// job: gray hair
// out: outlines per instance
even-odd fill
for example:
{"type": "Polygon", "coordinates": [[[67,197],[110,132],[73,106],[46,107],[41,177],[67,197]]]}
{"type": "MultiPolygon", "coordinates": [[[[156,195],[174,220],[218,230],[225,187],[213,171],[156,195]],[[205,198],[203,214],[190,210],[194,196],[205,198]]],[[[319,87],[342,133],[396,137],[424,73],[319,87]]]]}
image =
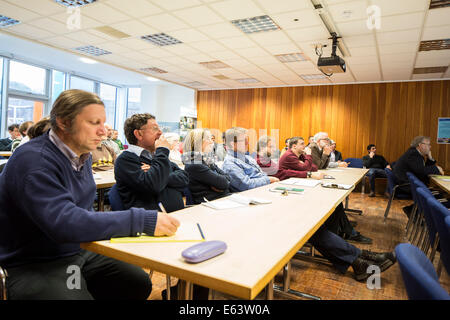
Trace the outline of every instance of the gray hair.
{"type": "Polygon", "coordinates": [[[267,147],[268,143],[272,140],[270,136],[266,135],[264,135],[260,137],[257,144],[257,152],[260,152],[261,149],[267,147]]]}
{"type": "Polygon", "coordinates": [[[425,140],[431,141],[430,137],[424,136],[418,136],[414,138],[411,143],[411,147],[415,147],[416,148],[425,140]]]}
{"type": "Polygon", "coordinates": [[[247,130],[243,128],[239,127],[234,127],[229,129],[228,129],[225,134],[226,145],[231,148],[233,147],[232,143],[237,143],[238,137],[239,137],[246,134],[247,132],[247,130]]]}
{"type": "Polygon", "coordinates": [[[316,144],[319,140],[323,139],[328,138],[328,133],[324,132],[319,132],[314,135],[314,142],[316,142],[316,144]]]}

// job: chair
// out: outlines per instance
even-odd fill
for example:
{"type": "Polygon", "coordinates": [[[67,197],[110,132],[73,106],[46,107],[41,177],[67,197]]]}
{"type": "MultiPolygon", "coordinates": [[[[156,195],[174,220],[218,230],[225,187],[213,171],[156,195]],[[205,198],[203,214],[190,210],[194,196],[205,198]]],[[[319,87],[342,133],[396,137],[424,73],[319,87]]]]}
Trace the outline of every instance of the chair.
{"type": "Polygon", "coordinates": [[[124,210],[124,207],[119,193],[117,189],[117,184],[116,184],[112,186],[108,193],[108,196],[112,211],[120,211],[124,210]]]}
{"type": "Polygon", "coordinates": [[[398,245],[395,249],[397,260],[399,264],[403,280],[408,296],[410,300],[450,300],[450,296],[445,289],[441,287],[437,274],[432,264],[420,249],[408,243],[403,243],[398,245]]]}
{"type": "Polygon", "coordinates": [[[423,217],[425,222],[423,230],[420,238],[419,239],[418,246],[421,242],[422,244],[421,250],[427,255],[431,246],[433,249],[429,257],[432,263],[433,262],[435,253],[437,248],[438,240],[436,239],[437,229],[434,222],[432,215],[429,208],[428,201],[429,198],[434,198],[430,191],[427,188],[419,187],[416,190],[417,194],[418,202],[423,212],[423,217]],[[423,237],[423,242],[421,241],[423,237]]]}
{"type": "Polygon", "coordinates": [[[363,168],[363,163],[362,159],[358,158],[348,158],[343,161],[348,163],[348,167],[355,168],[363,168]]]}
{"type": "MultiPolygon", "coordinates": [[[[441,261],[444,266],[450,275],[450,234],[449,230],[446,225],[446,220],[450,215],[450,211],[441,203],[433,197],[427,199],[429,209],[438,233],[439,237],[439,242],[441,251],[440,256],[441,261]]],[[[438,275],[440,272],[440,267],[438,267],[438,275]]]]}
{"type": "MultiPolygon", "coordinates": [[[[409,185],[409,183],[400,185],[399,186],[392,171],[391,169],[385,168],[386,175],[388,180],[388,192],[390,195],[388,203],[385,212],[384,217],[384,221],[386,221],[392,202],[394,199],[396,195],[396,190],[400,187],[409,185]]],[[[407,199],[410,197],[405,195],[399,194],[397,194],[397,198],[402,199],[407,199]]]]}
{"type": "Polygon", "coordinates": [[[7,300],[7,292],[6,283],[7,273],[6,269],[5,269],[0,266],[0,301],[3,300],[7,300]]]}

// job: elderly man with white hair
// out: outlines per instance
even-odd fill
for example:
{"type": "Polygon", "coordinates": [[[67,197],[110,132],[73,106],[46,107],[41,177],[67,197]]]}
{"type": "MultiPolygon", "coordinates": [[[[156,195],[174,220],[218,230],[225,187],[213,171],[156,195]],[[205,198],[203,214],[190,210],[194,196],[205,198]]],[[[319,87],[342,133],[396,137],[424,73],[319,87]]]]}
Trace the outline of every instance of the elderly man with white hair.
{"type": "Polygon", "coordinates": [[[114,152],[117,157],[120,153],[120,149],[118,144],[113,140],[112,139],[112,135],[114,130],[110,124],[105,123],[104,126],[106,130],[107,139],[106,137],[106,139],[102,141],[102,143],[114,151],[114,152]]]}
{"type": "Polygon", "coordinates": [[[182,161],[181,152],[180,154],[179,148],[180,138],[179,134],[175,133],[164,133],[164,136],[168,142],[170,146],[169,160],[172,162],[176,163],[180,168],[184,168],[184,164],[182,161]]]}
{"type": "Polygon", "coordinates": [[[314,135],[314,142],[307,147],[311,150],[311,154],[314,164],[320,169],[326,169],[330,161],[330,156],[332,149],[329,143],[328,136],[327,132],[319,132],[314,135]]]}

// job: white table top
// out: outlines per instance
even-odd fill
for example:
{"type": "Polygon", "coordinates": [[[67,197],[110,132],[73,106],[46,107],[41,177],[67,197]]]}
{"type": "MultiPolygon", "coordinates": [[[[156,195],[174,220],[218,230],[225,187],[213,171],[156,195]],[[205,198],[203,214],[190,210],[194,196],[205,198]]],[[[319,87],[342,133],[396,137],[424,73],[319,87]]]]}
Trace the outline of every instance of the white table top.
{"type": "MultiPolygon", "coordinates": [[[[343,190],[323,188],[319,185],[313,188],[305,188],[305,195],[291,194],[285,196],[267,190],[278,184],[273,184],[240,193],[240,195],[257,197],[272,200],[272,204],[250,206],[219,211],[200,205],[171,213],[182,223],[188,222],[200,224],[207,240],[222,240],[229,246],[224,254],[198,264],[188,264],[181,258],[181,251],[194,244],[190,243],[120,243],[111,244],[108,240],[82,244],[82,248],[170,275],[244,299],[253,299],[292,257],[325,221],[339,203],[343,201],[352,190],[343,190]]],[[[334,182],[354,185],[363,178],[368,169],[345,168],[339,171],[326,170],[335,177],[334,182]]]]}

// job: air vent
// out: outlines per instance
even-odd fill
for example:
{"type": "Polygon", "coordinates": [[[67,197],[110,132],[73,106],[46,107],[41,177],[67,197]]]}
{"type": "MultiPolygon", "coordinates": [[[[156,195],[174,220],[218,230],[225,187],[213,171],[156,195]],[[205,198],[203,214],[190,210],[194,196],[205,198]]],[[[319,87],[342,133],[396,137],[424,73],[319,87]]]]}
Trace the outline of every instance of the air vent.
{"type": "Polygon", "coordinates": [[[146,72],[155,74],[159,74],[168,73],[167,71],[160,69],[156,67],[151,67],[147,68],[142,68],[139,70],[146,72]]]}
{"type": "Polygon", "coordinates": [[[103,27],[98,27],[94,29],[105,34],[109,36],[114,38],[119,39],[129,38],[131,36],[118,30],[108,26],[101,26],[103,27]]]}
{"type": "Polygon", "coordinates": [[[7,17],[6,16],[0,15],[0,28],[8,27],[14,25],[21,23],[20,22],[20,21],[7,17]]]}
{"type": "Polygon", "coordinates": [[[251,83],[255,83],[259,82],[259,80],[252,78],[244,78],[242,79],[234,79],[238,82],[245,84],[251,83]]]}
{"type": "Polygon", "coordinates": [[[67,7],[81,7],[95,2],[98,0],[55,0],[55,2],[67,7]]]}
{"type": "Polygon", "coordinates": [[[434,9],[438,8],[449,7],[450,5],[450,0],[431,0],[429,9],[434,9]]]}
{"type": "Polygon", "coordinates": [[[229,66],[224,63],[220,61],[211,61],[207,62],[200,62],[199,64],[209,69],[215,69],[230,68],[230,66],[229,66]]]}
{"type": "Polygon", "coordinates": [[[223,75],[215,75],[212,77],[214,77],[220,80],[224,80],[231,79],[223,75]]]}
{"type": "Polygon", "coordinates": [[[141,39],[148,41],[158,46],[165,46],[178,44],[183,42],[170,36],[164,33],[158,33],[160,34],[155,34],[144,36],[141,37],[141,39]]]}
{"type": "Polygon", "coordinates": [[[419,51],[423,51],[442,50],[446,50],[450,49],[450,39],[440,39],[442,40],[437,40],[421,41],[420,44],[419,51]]]}
{"type": "Polygon", "coordinates": [[[413,72],[413,74],[421,74],[438,73],[444,73],[447,71],[448,67],[449,66],[442,66],[440,67],[431,67],[415,68],[413,72]]]}
{"type": "Polygon", "coordinates": [[[263,15],[265,16],[261,16],[245,19],[234,20],[230,22],[233,24],[246,34],[253,33],[271,31],[281,29],[268,15],[263,15]]]}
{"type": "Polygon", "coordinates": [[[305,80],[309,80],[324,79],[326,78],[326,76],[322,74],[311,74],[309,75],[301,75],[301,78],[305,80]]]}
{"type": "Polygon", "coordinates": [[[205,86],[206,84],[196,81],[192,82],[184,83],[187,85],[193,87],[205,86]]]}
{"type": "Polygon", "coordinates": [[[101,49],[97,47],[91,46],[85,46],[83,47],[79,47],[74,49],[74,50],[90,55],[95,56],[99,56],[104,55],[111,54],[111,52],[101,49]]]}
{"type": "Polygon", "coordinates": [[[305,56],[301,53],[293,53],[289,54],[283,54],[275,55],[278,59],[279,60],[284,63],[295,62],[300,61],[304,61],[306,60],[305,56]]]}

